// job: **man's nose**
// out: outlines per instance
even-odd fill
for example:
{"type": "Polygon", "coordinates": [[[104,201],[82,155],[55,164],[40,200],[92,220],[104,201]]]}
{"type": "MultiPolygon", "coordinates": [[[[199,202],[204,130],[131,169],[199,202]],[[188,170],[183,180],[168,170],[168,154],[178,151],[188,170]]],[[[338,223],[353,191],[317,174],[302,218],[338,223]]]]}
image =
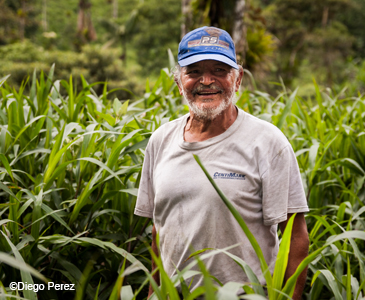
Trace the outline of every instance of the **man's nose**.
{"type": "Polygon", "coordinates": [[[209,85],[215,81],[214,76],[209,72],[204,72],[201,77],[200,82],[201,84],[205,85],[209,85]]]}

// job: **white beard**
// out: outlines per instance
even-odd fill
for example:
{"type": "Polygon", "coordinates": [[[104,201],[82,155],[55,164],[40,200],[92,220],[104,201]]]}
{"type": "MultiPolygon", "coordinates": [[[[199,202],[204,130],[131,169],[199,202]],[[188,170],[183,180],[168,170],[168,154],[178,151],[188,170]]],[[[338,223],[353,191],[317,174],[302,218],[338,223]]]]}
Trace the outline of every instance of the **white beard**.
{"type": "Polygon", "coordinates": [[[193,112],[194,116],[198,118],[198,119],[209,120],[213,120],[225,110],[232,104],[235,104],[236,101],[235,88],[233,85],[231,90],[230,90],[228,95],[223,99],[218,106],[213,108],[207,107],[202,107],[198,106],[194,100],[189,98],[185,89],[184,88],[182,89],[184,98],[185,98],[191,111],[193,112]]]}

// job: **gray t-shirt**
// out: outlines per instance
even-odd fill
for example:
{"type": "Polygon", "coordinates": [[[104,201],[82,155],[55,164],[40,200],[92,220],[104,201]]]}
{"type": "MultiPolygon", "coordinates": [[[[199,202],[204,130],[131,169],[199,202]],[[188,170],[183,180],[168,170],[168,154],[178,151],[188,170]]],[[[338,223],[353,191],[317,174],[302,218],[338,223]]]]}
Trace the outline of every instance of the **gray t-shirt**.
{"type": "MultiPolygon", "coordinates": [[[[163,125],[153,133],[147,146],[135,211],[136,215],[152,218],[159,234],[161,255],[165,270],[171,276],[176,274],[175,266],[181,271],[190,261],[184,262],[193,251],[208,248],[223,248],[240,243],[240,246],[234,248],[229,251],[242,258],[258,276],[261,282],[265,284],[258,259],[247,237],[220,198],[193,157],[196,153],[210,174],[227,197],[235,206],[258,241],[272,272],[278,250],[277,224],[286,220],[288,213],[307,212],[308,208],[295,155],[288,140],[278,128],[239,109],[237,119],[224,133],[204,141],[191,143],[184,141],[183,134],[189,114],[163,125]]],[[[242,269],[230,258],[222,253],[204,260],[209,272],[224,284],[230,281],[242,282],[248,280],[242,269]]],[[[194,278],[192,289],[202,284],[202,278],[194,278]]]]}

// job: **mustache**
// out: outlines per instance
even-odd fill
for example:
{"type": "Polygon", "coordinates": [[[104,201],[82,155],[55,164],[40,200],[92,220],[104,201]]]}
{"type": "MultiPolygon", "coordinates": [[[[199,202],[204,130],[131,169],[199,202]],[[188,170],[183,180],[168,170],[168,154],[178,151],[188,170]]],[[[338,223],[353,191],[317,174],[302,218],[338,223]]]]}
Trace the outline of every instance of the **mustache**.
{"type": "Polygon", "coordinates": [[[219,92],[223,92],[223,89],[222,89],[218,86],[212,83],[213,84],[207,85],[202,85],[202,84],[197,87],[196,88],[192,90],[192,94],[194,95],[206,89],[214,90],[215,91],[219,92]]]}

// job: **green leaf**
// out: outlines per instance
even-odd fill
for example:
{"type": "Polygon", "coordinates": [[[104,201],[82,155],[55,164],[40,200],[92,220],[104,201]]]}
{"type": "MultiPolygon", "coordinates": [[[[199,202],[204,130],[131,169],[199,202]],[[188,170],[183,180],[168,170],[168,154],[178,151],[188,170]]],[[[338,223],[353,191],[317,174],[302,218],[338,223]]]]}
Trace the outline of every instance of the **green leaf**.
{"type": "MultiPolygon", "coordinates": [[[[22,282],[26,282],[29,284],[34,284],[34,282],[31,275],[32,274],[36,273],[36,271],[30,272],[29,268],[25,268],[24,265],[26,265],[24,260],[20,253],[19,252],[16,247],[5,234],[4,234],[2,230],[1,233],[5,238],[11,249],[16,259],[19,263],[19,268],[20,270],[22,282]]],[[[37,294],[32,290],[24,290],[23,293],[25,298],[29,300],[37,300],[37,294]]],[[[1,257],[5,258],[8,256],[0,256],[1,257]]]]}
{"type": "Polygon", "coordinates": [[[254,294],[250,294],[252,295],[244,295],[240,297],[241,299],[250,300],[266,300],[267,298],[263,296],[254,294]]]}
{"type": "Polygon", "coordinates": [[[346,284],[346,288],[347,300],[352,300],[351,286],[351,281],[352,277],[351,268],[350,262],[349,255],[347,255],[347,269],[346,284]]]}
{"type": "Polygon", "coordinates": [[[189,256],[185,261],[185,262],[192,258],[193,257],[194,257],[201,254],[202,253],[203,253],[209,250],[214,250],[214,248],[206,248],[196,251],[189,256]]]}
{"type": "Polygon", "coordinates": [[[54,211],[48,206],[44,203],[42,203],[41,205],[42,211],[43,209],[46,213],[47,214],[51,216],[62,225],[68,230],[72,233],[75,234],[72,230],[67,224],[57,213],[53,213],[54,211]]]}
{"type": "Polygon", "coordinates": [[[98,186],[99,185],[94,186],[99,178],[100,174],[102,171],[102,169],[99,169],[93,176],[91,180],[87,183],[86,187],[83,190],[80,196],[77,200],[73,210],[69,221],[69,225],[70,225],[75,221],[78,216],[81,209],[86,205],[87,201],[89,201],[89,196],[93,190],[95,190],[98,186]]]}
{"type": "Polygon", "coordinates": [[[0,252],[0,261],[12,267],[20,270],[24,272],[24,273],[28,273],[41,280],[44,282],[48,282],[47,278],[40,273],[35,269],[24,262],[24,260],[20,259],[17,256],[21,254],[18,251],[18,253],[15,258],[10,255],[6,253],[0,252]]]}
{"type": "Polygon", "coordinates": [[[0,79],[0,88],[4,83],[11,75],[10,74],[5,76],[1,78],[0,79]]]}
{"type": "Polygon", "coordinates": [[[123,185],[125,185],[124,184],[115,172],[113,171],[107,166],[101,162],[93,158],[86,157],[82,157],[84,158],[80,158],[76,160],[87,161],[88,161],[93,163],[97,165],[103,170],[107,171],[109,173],[115,178],[123,185]]]}
{"type": "Polygon", "coordinates": [[[61,164],[53,171],[52,175],[48,178],[47,177],[47,181],[44,182],[44,190],[47,191],[51,186],[53,182],[60,174],[64,172],[68,165],[73,163],[74,162],[78,160],[72,160],[61,164]]]}
{"type": "Polygon", "coordinates": [[[265,296],[265,293],[262,287],[260,282],[255,274],[246,262],[244,261],[239,257],[229,252],[224,250],[220,250],[220,251],[233,259],[243,270],[247,276],[249,280],[249,284],[251,284],[253,289],[255,293],[260,295],[265,296]]]}
{"type": "Polygon", "coordinates": [[[68,89],[68,114],[69,120],[73,120],[74,110],[74,97],[73,84],[72,75],[70,75],[68,89]]]}
{"type": "Polygon", "coordinates": [[[131,254],[127,252],[127,251],[123,249],[118,247],[112,243],[108,242],[102,242],[102,244],[120,255],[123,257],[124,257],[133,264],[134,263],[139,265],[140,269],[147,273],[149,273],[148,269],[139,261],[131,254]]]}
{"type": "Polygon", "coordinates": [[[347,231],[343,233],[334,236],[330,236],[327,240],[325,245],[329,245],[337,241],[351,238],[365,240],[365,232],[363,231],[354,230],[352,231],[347,231]]]}
{"type": "Polygon", "coordinates": [[[283,126],[287,116],[290,112],[291,110],[292,104],[295,98],[298,91],[298,88],[295,89],[295,90],[290,96],[280,117],[279,121],[275,124],[280,130],[283,126]]]}
{"type": "Polygon", "coordinates": [[[116,121],[111,115],[102,113],[97,111],[95,111],[95,114],[99,116],[107,122],[110,126],[114,126],[116,121]]]}
{"type": "Polygon", "coordinates": [[[39,236],[40,223],[36,221],[42,217],[42,209],[43,191],[42,189],[38,195],[37,195],[36,199],[33,203],[32,222],[32,228],[31,233],[34,239],[37,240],[39,236]]]}
{"type": "Polygon", "coordinates": [[[102,279],[103,278],[100,278],[99,283],[97,287],[97,289],[95,295],[94,300],[98,300],[99,292],[102,279]]]}
{"type": "Polygon", "coordinates": [[[143,149],[147,146],[149,139],[150,138],[147,138],[141,141],[136,143],[129,147],[127,147],[123,153],[126,154],[137,150],[143,148],[143,149]]]}
{"type": "Polygon", "coordinates": [[[132,288],[130,285],[126,285],[128,286],[123,286],[120,291],[120,299],[126,300],[130,300],[134,299],[134,296],[132,288]]]}
{"type": "Polygon", "coordinates": [[[118,115],[118,113],[120,109],[122,106],[122,105],[118,99],[116,97],[113,102],[113,106],[114,114],[117,115],[118,115]]]}
{"type": "Polygon", "coordinates": [[[10,196],[9,199],[10,200],[9,203],[11,204],[9,208],[9,218],[15,222],[8,225],[8,227],[11,231],[13,235],[13,243],[17,244],[19,241],[19,228],[17,223],[16,223],[18,216],[18,211],[20,203],[19,203],[18,199],[21,199],[22,195],[22,193],[21,191],[17,193],[17,195],[17,200],[10,196]]]}
{"type": "Polygon", "coordinates": [[[353,221],[358,219],[361,214],[365,212],[365,206],[362,207],[353,215],[352,220],[353,221]]]}
{"type": "Polygon", "coordinates": [[[167,49],[169,61],[169,67],[171,71],[175,66],[176,65],[175,58],[170,48],[167,49]]]}
{"type": "Polygon", "coordinates": [[[45,115],[42,115],[38,116],[34,118],[21,129],[15,138],[12,145],[13,147],[14,145],[18,139],[31,124],[38,120],[42,118],[44,118],[47,116],[45,115]]]}
{"type": "Polygon", "coordinates": [[[238,290],[242,287],[242,284],[237,282],[229,282],[224,285],[224,286],[219,288],[217,294],[217,300],[237,300],[239,299],[237,295],[238,290]]]}
{"type": "Polygon", "coordinates": [[[309,151],[309,168],[313,169],[314,168],[316,163],[316,159],[319,147],[320,147],[319,143],[315,140],[314,139],[312,140],[313,144],[310,148],[309,151]]]}
{"type": "Polygon", "coordinates": [[[130,100],[126,100],[123,104],[119,109],[117,112],[117,116],[120,117],[126,114],[127,112],[129,101],[130,100]]]}
{"type": "Polygon", "coordinates": [[[326,279],[328,283],[328,284],[332,291],[334,295],[336,300],[343,300],[342,296],[340,292],[335,279],[331,272],[328,270],[318,270],[314,276],[313,275],[312,283],[312,285],[317,278],[320,273],[322,273],[326,279]]]}
{"type": "Polygon", "coordinates": [[[0,159],[3,164],[3,165],[7,171],[9,175],[13,181],[14,183],[14,179],[11,168],[7,159],[4,154],[0,153],[0,159]]]}
{"type": "Polygon", "coordinates": [[[0,188],[4,190],[6,192],[11,196],[18,200],[19,201],[13,192],[5,185],[1,182],[0,183],[0,188]]]}
{"type": "Polygon", "coordinates": [[[9,222],[15,222],[15,221],[8,219],[2,219],[4,220],[0,220],[0,226],[8,223],[9,222]]]}
{"type": "Polygon", "coordinates": [[[209,273],[204,264],[199,258],[200,257],[196,257],[198,264],[198,265],[202,272],[203,276],[203,281],[205,289],[205,299],[212,299],[212,300],[216,299],[215,292],[215,288],[213,284],[212,280],[209,273]]]}
{"type": "Polygon", "coordinates": [[[13,165],[21,159],[25,157],[33,154],[44,153],[51,153],[51,150],[42,148],[38,148],[40,149],[37,149],[26,151],[20,155],[15,158],[10,164],[11,167],[13,165]]]}
{"type": "MultiPolygon", "coordinates": [[[[308,264],[312,261],[328,246],[336,242],[337,241],[346,239],[357,238],[363,240],[365,240],[365,232],[357,231],[348,231],[341,234],[333,236],[330,236],[327,240],[325,245],[316,250],[311,253],[300,263],[295,272],[287,281],[282,291],[283,293],[291,295],[293,294],[296,281],[299,276],[304,270],[308,264]]],[[[278,298],[283,300],[283,297],[278,298]]]]}
{"type": "MultiPolygon", "coordinates": [[[[275,267],[273,275],[273,284],[272,289],[279,291],[283,290],[282,289],[282,285],[284,281],[285,274],[287,267],[289,256],[291,240],[291,235],[294,221],[296,214],[293,214],[287,223],[280,245],[279,250],[275,264],[275,267]]],[[[274,299],[277,299],[278,293],[274,290],[274,299]]]]}
{"type": "Polygon", "coordinates": [[[53,152],[54,151],[52,149],[51,156],[54,152],[55,154],[52,158],[52,160],[50,156],[48,167],[46,172],[44,176],[44,183],[47,183],[49,180],[56,166],[60,160],[62,156],[70,146],[76,142],[79,137],[76,137],[75,139],[64,146],[63,148],[56,152],[57,151],[53,152]]]}
{"type": "Polygon", "coordinates": [[[137,196],[138,194],[138,189],[136,188],[132,188],[128,189],[122,189],[118,191],[121,192],[127,193],[133,196],[137,196]]]}
{"type": "MultiPolygon", "coordinates": [[[[57,136],[54,144],[52,148],[52,150],[50,154],[49,160],[49,164],[53,161],[56,154],[61,147],[62,145],[64,132],[65,130],[66,124],[63,125],[62,129],[57,136]]],[[[43,181],[45,182],[48,180],[46,179],[43,181]]],[[[47,175],[47,172],[46,173],[47,175]]]]}

